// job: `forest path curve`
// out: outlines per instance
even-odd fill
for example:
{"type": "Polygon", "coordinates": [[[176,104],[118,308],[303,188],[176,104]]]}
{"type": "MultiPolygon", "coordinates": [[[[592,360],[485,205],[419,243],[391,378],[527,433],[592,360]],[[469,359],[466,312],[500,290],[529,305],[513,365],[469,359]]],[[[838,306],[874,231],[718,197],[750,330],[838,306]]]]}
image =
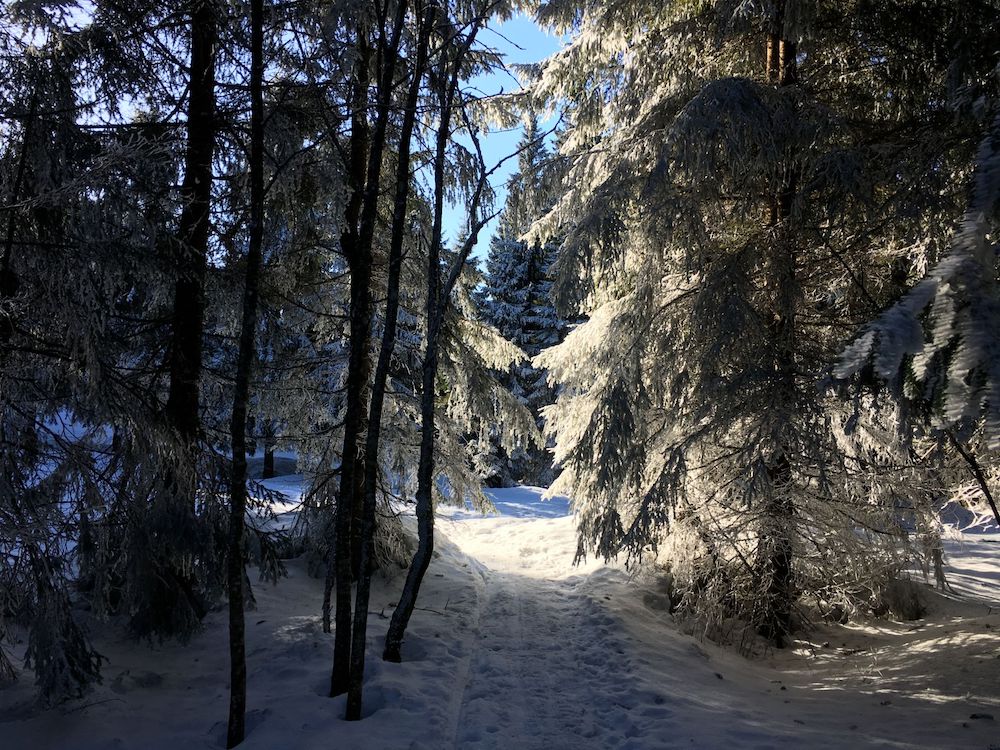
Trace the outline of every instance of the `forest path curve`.
{"type": "Polygon", "coordinates": [[[628,575],[593,558],[575,565],[576,533],[566,498],[541,499],[544,490],[528,486],[489,492],[501,515],[488,517],[460,511],[441,521],[443,534],[470,559],[479,590],[476,622],[471,633],[455,716],[452,746],[457,750],[639,749],[689,747],[689,740],[663,731],[672,725],[674,708],[646,673],[647,657],[636,652],[637,643],[622,629],[613,607],[628,575]]]}
{"type": "MultiPolygon", "coordinates": [[[[892,748],[998,747],[989,740],[992,719],[969,721],[970,715],[994,716],[997,693],[987,689],[960,696],[958,688],[972,677],[971,662],[988,657],[992,641],[974,649],[949,647],[929,664],[914,649],[892,647],[890,637],[869,653],[862,646],[879,633],[878,625],[845,629],[820,627],[826,639],[845,639],[844,653],[857,653],[856,663],[804,638],[797,648],[748,661],[730,649],[686,636],[670,623],[663,592],[655,576],[632,581],[621,566],[591,559],[575,566],[576,532],[566,499],[543,501],[541,488],[519,487],[489,492],[501,515],[487,517],[471,511],[454,511],[440,521],[441,530],[473,573],[477,594],[451,707],[450,746],[457,750],[654,750],[729,747],[764,749],[867,747],[892,748]],[[914,680],[929,669],[942,675],[938,692],[924,696],[914,680]],[[892,658],[892,675],[877,672],[892,658]]],[[[1000,626],[1000,616],[989,616],[990,622],[970,621],[973,631],[1000,626]]]]}

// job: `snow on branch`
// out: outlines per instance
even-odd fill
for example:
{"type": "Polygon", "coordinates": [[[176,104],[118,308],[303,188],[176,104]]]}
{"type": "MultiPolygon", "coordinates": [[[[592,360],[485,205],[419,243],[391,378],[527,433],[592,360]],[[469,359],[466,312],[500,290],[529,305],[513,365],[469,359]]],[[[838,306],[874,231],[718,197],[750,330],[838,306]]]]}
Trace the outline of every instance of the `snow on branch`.
{"type": "Polygon", "coordinates": [[[928,405],[946,427],[983,419],[990,447],[1000,447],[1000,339],[1000,294],[996,270],[997,246],[993,240],[1000,197],[1000,116],[980,145],[975,173],[972,200],[947,256],[899,301],[862,329],[856,339],[844,350],[833,376],[843,380],[863,375],[869,367],[877,378],[906,389],[905,396],[928,405]]]}

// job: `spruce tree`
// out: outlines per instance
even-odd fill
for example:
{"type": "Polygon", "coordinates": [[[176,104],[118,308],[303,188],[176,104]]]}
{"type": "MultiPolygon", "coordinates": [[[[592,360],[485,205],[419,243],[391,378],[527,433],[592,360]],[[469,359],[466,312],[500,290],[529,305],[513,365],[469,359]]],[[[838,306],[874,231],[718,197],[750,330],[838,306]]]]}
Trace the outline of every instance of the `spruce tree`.
{"type": "MultiPolygon", "coordinates": [[[[508,182],[508,196],[495,235],[491,238],[480,297],[484,319],[530,358],[561,341],[568,325],[556,312],[553,299],[551,270],[557,247],[556,242],[524,239],[533,222],[544,214],[550,206],[559,164],[548,151],[544,135],[539,130],[537,116],[530,114],[518,149],[518,169],[508,182]]],[[[472,443],[474,456],[488,482],[504,485],[524,483],[548,486],[552,477],[551,455],[543,448],[519,449],[509,456],[498,444],[500,426],[492,425],[486,428],[485,439],[472,443]]],[[[502,380],[518,400],[530,409],[541,427],[541,409],[554,401],[555,393],[546,381],[546,372],[523,360],[501,376],[502,380]]]]}
{"type": "Polygon", "coordinates": [[[678,606],[718,624],[734,615],[780,645],[796,624],[795,607],[803,599],[868,608],[910,555],[904,513],[919,494],[906,488],[917,475],[904,444],[887,439],[885,408],[867,408],[859,420],[818,385],[852,326],[867,317],[871,299],[885,298],[902,259],[925,263],[945,245],[948,224],[962,213],[957,188],[970,163],[980,116],[968,105],[994,86],[985,49],[997,31],[992,3],[777,2],[765,4],[694,2],[632,3],[628,14],[613,7],[556,0],[540,5],[539,18],[573,41],[543,64],[535,95],[564,103],[571,126],[562,150],[572,161],[565,191],[536,234],[565,234],[557,264],[557,299],[591,319],[537,359],[564,387],[557,404],[545,412],[563,472],[553,489],[574,497],[580,524],[580,554],[644,556],[657,551],[671,565],[678,584],[678,606]]]}

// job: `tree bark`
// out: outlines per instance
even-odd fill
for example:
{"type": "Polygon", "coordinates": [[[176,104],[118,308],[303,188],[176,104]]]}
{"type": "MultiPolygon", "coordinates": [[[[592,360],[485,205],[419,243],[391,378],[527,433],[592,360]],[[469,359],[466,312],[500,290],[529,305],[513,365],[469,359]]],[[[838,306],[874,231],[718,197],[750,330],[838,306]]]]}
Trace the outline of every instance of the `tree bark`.
{"type": "Polygon", "coordinates": [[[172,244],[176,274],[171,322],[171,341],[168,357],[170,377],[165,417],[178,441],[179,453],[176,462],[165,471],[163,502],[172,514],[171,529],[163,532],[161,538],[164,549],[155,561],[154,575],[144,585],[151,587],[150,601],[160,601],[153,620],[162,620],[163,613],[185,607],[200,621],[207,612],[195,575],[176,559],[194,529],[197,513],[197,444],[200,432],[199,393],[203,354],[202,349],[205,302],[204,290],[210,229],[210,210],[216,129],[215,96],[216,49],[219,20],[214,0],[191,0],[191,47],[184,176],[181,188],[182,209],[176,238],[172,244]]]}
{"type": "Polygon", "coordinates": [[[324,595],[323,620],[325,631],[329,632],[330,591],[336,588],[336,630],[330,696],[346,693],[350,659],[351,595],[352,574],[348,551],[351,545],[352,517],[349,509],[354,486],[353,476],[360,425],[364,384],[366,380],[367,343],[370,332],[369,315],[365,308],[369,296],[370,274],[368,261],[359,256],[358,227],[365,187],[370,143],[370,131],[367,119],[370,55],[366,29],[359,22],[357,30],[357,51],[351,105],[352,128],[350,146],[349,178],[351,190],[345,212],[345,228],[341,238],[342,249],[350,270],[350,332],[348,372],[346,386],[345,420],[338,491],[335,500],[335,521],[332,564],[328,572],[324,595]]]}
{"type": "Polygon", "coordinates": [[[371,567],[376,517],[378,464],[382,414],[389,371],[395,346],[399,303],[399,292],[406,217],[410,186],[410,153],[421,82],[426,62],[428,44],[435,14],[432,5],[425,10],[420,31],[413,70],[404,110],[397,157],[395,193],[391,227],[384,329],[372,387],[365,452],[364,504],[362,521],[360,573],[357,586],[352,639],[351,664],[346,715],[347,720],[361,719],[368,609],[372,572],[371,567]]]}
{"type": "Polygon", "coordinates": [[[227,749],[242,743],[245,735],[246,692],[245,624],[244,608],[245,548],[244,541],[247,492],[247,448],[246,444],[247,414],[252,368],[256,352],[255,342],[259,294],[259,280],[262,262],[264,213],[263,140],[264,116],[263,89],[263,0],[251,0],[251,65],[249,86],[251,102],[249,170],[250,196],[250,212],[249,241],[242,310],[242,316],[231,422],[232,466],[230,488],[231,503],[230,507],[227,582],[229,602],[230,696],[227,739],[227,749]]]}
{"type": "MultiPolygon", "coordinates": [[[[428,271],[426,312],[427,324],[426,345],[422,371],[421,412],[421,432],[416,499],[416,513],[418,525],[418,546],[406,578],[399,602],[392,615],[384,643],[383,660],[400,663],[402,642],[434,550],[434,516],[433,497],[436,390],[440,336],[451,293],[485,220],[475,221],[442,286],[440,268],[447,146],[451,138],[450,125],[458,88],[458,77],[464,58],[474,41],[480,25],[476,23],[465,41],[451,57],[442,51],[438,96],[440,118],[433,165],[434,193],[434,218],[427,264],[428,271]]],[[[487,174],[483,164],[483,172],[471,203],[470,216],[477,216],[487,174]]]]}
{"type": "Polygon", "coordinates": [[[179,224],[176,260],[178,276],[175,286],[172,320],[172,344],[170,352],[170,382],[166,414],[187,449],[192,449],[199,432],[199,384],[202,367],[202,341],[205,302],[204,291],[210,223],[210,207],[212,183],[212,165],[215,143],[215,72],[217,33],[217,18],[213,0],[192,0],[191,51],[189,97],[187,117],[187,146],[181,196],[183,206],[179,224]]]}
{"type": "MultiPolygon", "coordinates": [[[[351,335],[344,437],[336,511],[335,575],[336,595],[334,662],[331,677],[331,697],[347,692],[350,677],[352,617],[349,586],[360,565],[360,524],[354,521],[362,515],[363,499],[363,460],[360,439],[367,429],[365,392],[369,384],[369,348],[372,308],[371,281],[372,251],[376,223],[384,147],[392,99],[394,75],[405,18],[406,2],[401,0],[397,5],[389,42],[384,22],[380,36],[378,94],[375,123],[371,134],[365,171],[364,193],[359,205],[360,221],[356,235],[350,238],[355,243],[347,257],[351,273],[351,335]]],[[[358,80],[366,83],[355,91],[352,119],[363,118],[367,105],[367,63],[363,74],[359,71],[358,80]]],[[[356,167],[352,143],[352,171],[356,167]]],[[[359,29],[359,42],[364,34],[359,29]]]]}
{"type": "MultiPolygon", "coordinates": [[[[778,417],[785,421],[777,426],[775,452],[768,466],[770,493],[763,509],[759,561],[765,579],[759,631],[781,648],[791,628],[791,614],[794,597],[792,530],[795,510],[791,495],[792,473],[787,417],[778,417]]],[[[781,186],[770,205],[768,223],[773,243],[769,285],[773,290],[771,329],[776,354],[775,373],[782,402],[791,408],[795,401],[796,254],[789,224],[796,193],[796,171],[790,157],[785,167],[781,186]]],[[[797,84],[796,44],[785,36],[785,1],[777,0],[767,44],[766,68],[769,82],[781,88],[797,84]]]]}

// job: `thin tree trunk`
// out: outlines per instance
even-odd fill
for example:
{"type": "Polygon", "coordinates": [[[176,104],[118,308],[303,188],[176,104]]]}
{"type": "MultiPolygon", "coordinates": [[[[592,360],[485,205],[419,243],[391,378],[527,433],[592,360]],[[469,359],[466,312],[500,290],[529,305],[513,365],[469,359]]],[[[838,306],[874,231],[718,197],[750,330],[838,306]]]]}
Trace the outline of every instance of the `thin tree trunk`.
{"type": "MultiPolygon", "coordinates": [[[[778,426],[778,446],[768,470],[770,481],[770,496],[763,510],[764,517],[760,545],[762,571],[765,577],[760,632],[780,647],[791,628],[791,613],[794,594],[792,529],[794,520],[794,505],[790,492],[792,473],[787,423],[778,426]]],[[[772,202],[768,221],[773,243],[770,285],[774,292],[771,326],[776,352],[775,369],[782,401],[793,409],[795,389],[795,364],[796,254],[789,224],[796,193],[796,175],[794,165],[787,163],[782,185],[772,202]]],[[[767,74],[769,82],[782,88],[797,83],[796,44],[785,38],[785,1],[778,0],[772,19],[772,25],[767,42],[767,74]]]]}
{"type": "Polygon", "coordinates": [[[262,479],[270,479],[276,476],[275,459],[275,439],[273,427],[269,424],[265,429],[264,440],[264,452],[262,470],[262,479]]]}
{"type": "MultiPolygon", "coordinates": [[[[385,639],[383,660],[397,663],[401,661],[401,648],[409,621],[412,615],[422,582],[433,554],[434,536],[433,481],[434,475],[435,383],[437,375],[440,333],[452,291],[483,226],[488,222],[488,218],[477,221],[459,253],[446,282],[442,288],[439,277],[440,245],[440,203],[436,209],[436,241],[432,241],[428,259],[428,268],[431,273],[428,284],[428,319],[427,340],[422,372],[421,417],[421,438],[416,499],[416,513],[418,524],[418,547],[410,566],[398,604],[393,613],[385,639]],[[438,303],[431,308],[434,298],[438,303]]],[[[478,206],[481,189],[472,203],[478,206]]]]}
{"type": "Polygon", "coordinates": [[[441,317],[437,298],[439,290],[439,253],[435,242],[428,256],[428,267],[431,275],[428,285],[428,324],[426,348],[422,370],[421,419],[421,436],[418,469],[418,486],[416,494],[416,514],[418,526],[418,546],[407,575],[398,605],[393,612],[385,640],[383,655],[384,660],[397,663],[401,661],[401,648],[404,636],[418,596],[420,587],[432,557],[434,548],[434,514],[432,493],[434,472],[435,388],[438,359],[438,345],[441,317]]]}
{"type": "Polygon", "coordinates": [[[251,49],[250,92],[251,101],[249,166],[250,210],[249,242],[244,290],[240,336],[231,423],[232,468],[230,487],[231,505],[230,509],[227,578],[229,604],[230,694],[227,741],[227,749],[242,743],[245,735],[246,683],[244,577],[244,541],[247,492],[247,448],[246,444],[247,414],[252,366],[254,361],[260,274],[262,261],[264,211],[263,142],[264,105],[263,100],[263,0],[251,0],[251,49]]]}
{"type": "MultiPolygon", "coordinates": [[[[394,74],[405,18],[406,2],[401,0],[397,6],[391,40],[386,44],[384,22],[382,28],[379,57],[381,65],[376,116],[368,150],[364,194],[360,204],[360,222],[352,251],[348,258],[351,274],[351,336],[344,438],[336,512],[335,575],[336,596],[334,661],[331,677],[331,697],[347,692],[350,677],[352,616],[350,599],[352,575],[360,565],[360,528],[354,521],[363,505],[363,472],[357,468],[363,461],[360,439],[365,432],[367,411],[364,397],[369,381],[369,346],[372,310],[371,277],[372,254],[385,139],[392,100],[394,74]]],[[[357,78],[366,84],[356,92],[352,117],[363,116],[367,101],[367,64],[365,72],[357,78]]]]}
{"type": "MultiPolygon", "coordinates": [[[[380,44],[377,57],[378,82],[378,100],[367,169],[367,180],[362,204],[358,237],[359,256],[363,258],[369,278],[368,291],[369,297],[366,301],[368,334],[365,339],[365,377],[363,383],[365,391],[370,387],[371,365],[369,347],[371,332],[371,318],[374,311],[374,295],[371,289],[371,268],[374,262],[373,249],[377,223],[384,149],[395,85],[395,75],[408,4],[407,0],[398,0],[390,31],[386,27],[386,17],[381,18],[380,44]]],[[[362,462],[360,471],[355,467],[352,476],[351,501],[352,527],[350,557],[353,577],[356,581],[361,573],[362,535],[364,504],[365,457],[361,440],[368,427],[366,401],[363,390],[359,405],[360,430],[357,436],[357,453],[362,462]]]]}
{"type": "Polygon", "coordinates": [[[969,467],[991,509],[996,523],[1000,528],[1000,512],[988,484],[987,479],[978,461],[970,449],[965,448],[955,435],[953,430],[948,429],[946,433],[949,439],[960,455],[969,467]]]}
{"type": "Polygon", "coordinates": [[[405,580],[398,605],[394,610],[384,642],[383,660],[400,663],[403,639],[434,550],[434,517],[433,497],[436,388],[440,335],[452,292],[482,229],[493,216],[476,219],[490,172],[486,170],[478,140],[467,117],[466,122],[480,161],[481,175],[469,206],[471,230],[458,252],[445,281],[441,283],[440,269],[447,146],[451,137],[450,124],[458,93],[458,80],[462,65],[474,41],[484,19],[480,18],[474,23],[465,40],[449,59],[442,50],[438,95],[439,121],[434,162],[434,208],[432,233],[428,254],[428,283],[426,309],[427,327],[425,354],[422,369],[421,418],[421,433],[416,500],[416,513],[418,524],[418,546],[405,580]]]}
{"type": "Polygon", "coordinates": [[[410,152],[420,89],[435,12],[432,6],[425,10],[419,36],[412,76],[403,115],[397,159],[396,180],[388,262],[387,294],[383,335],[372,387],[365,452],[364,506],[363,511],[361,561],[355,603],[350,675],[346,715],[347,720],[361,719],[367,624],[372,572],[371,567],[376,517],[378,462],[382,415],[389,372],[396,341],[397,320],[399,308],[399,291],[406,217],[410,186],[410,152]]]}
{"type": "MultiPolygon", "coordinates": [[[[422,367],[421,416],[421,435],[417,477],[416,512],[418,531],[418,546],[408,571],[399,602],[392,615],[384,643],[383,660],[400,663],[402,642],[434,550],[434,519],[433,496],[435,429],[436,384],[441,326],[452,288],[482,225],[477,224],[467,239],[442,289],[440,265],[447,147],[451,135],[450,126],[457,87],[457,79],[463,57],[473,42],[477,28],[472,30],[464,46],[449,60],[442,51],[440,83],[438,98],[440,116],[433,167],[434,193],[433,226],[427,261],[426,339],[424,359],[422,367]]],[[[473,211],[477,210],[482,182],[473,200],[473,211]]]]}

